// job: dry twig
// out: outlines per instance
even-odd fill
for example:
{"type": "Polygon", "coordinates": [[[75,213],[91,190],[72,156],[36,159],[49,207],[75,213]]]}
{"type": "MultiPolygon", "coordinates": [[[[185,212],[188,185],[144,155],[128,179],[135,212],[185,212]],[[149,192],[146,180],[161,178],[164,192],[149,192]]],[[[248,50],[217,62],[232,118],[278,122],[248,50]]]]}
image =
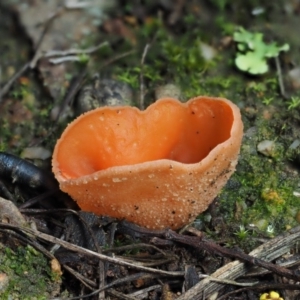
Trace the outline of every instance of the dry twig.
{"type": "Polygon", "coordinates": [[[279,86],[281,96],[285,99],[288,99],[288,97],[285,90],[285,87],[283,79],[281,67],[279,57],[275,57],[274,60],[275,58],[275,63],[277,71],[277,74],[279,86]]]}
{"type": "Polygon", "coordinates": [[[143,54],[142,55],[141,62],[140,81],[140,101],[139,106],[142,111],[145,107],[144,106],[144,98],[145,94],[144,87],[144,77],[143,73],[144,67],[145,58],[147,54],[150,47],[150,46],[149,42],[144,48],[143,54]]]}
{"type": "Polygon", "coordinates": [[[47,234],[27,228],[22,228],[8,224],[0,223],[0,230],[3,231],[3,229],[15,231],[18,231],[25,235],[34,236],[39,239],[45,241],[52,243],[57,244],[71,251],[77,252],[83,255],[94,257],[104,261],[124,266],[142,271],[160,275],[164,276],[163,275],[172,277],[183,276],[185,273],[180,271],[176,272],[167,271],[140,266],[134,263],[130,263],[123,260],[92,251],[65,241],[47,234]]]}

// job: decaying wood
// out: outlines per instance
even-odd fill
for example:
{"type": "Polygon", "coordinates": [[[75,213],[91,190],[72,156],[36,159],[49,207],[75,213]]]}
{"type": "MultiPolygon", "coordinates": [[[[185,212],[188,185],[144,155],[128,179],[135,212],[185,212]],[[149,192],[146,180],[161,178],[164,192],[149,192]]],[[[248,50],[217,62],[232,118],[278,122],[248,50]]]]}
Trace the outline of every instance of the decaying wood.
{"type": "MultiPolygon", "coordinates": [[[[291,248],[295,246],[296,243],[299,243],[300,239],[300,225],[290,231],[281,235],[258,247],[254,250],[249,253],[249,256],[252,256],[254,261],[255,258],[263,260],[267,262],[271,261],[290,251],[291,248]]],[[[213,282],[210,278],[206,278],[189,290],[184,294],[177,299],[180,300],[186,300],[190,299],[201,300],[210,296],[219,291],[222,287],[224,286],[216,282],[213,282]]],[[[225,265],[219,269],[210,276],[214,278],[227,279],[233,280],[243,275],[247,272],[249,268],[242,262],[237,260],[225,265]]]]}

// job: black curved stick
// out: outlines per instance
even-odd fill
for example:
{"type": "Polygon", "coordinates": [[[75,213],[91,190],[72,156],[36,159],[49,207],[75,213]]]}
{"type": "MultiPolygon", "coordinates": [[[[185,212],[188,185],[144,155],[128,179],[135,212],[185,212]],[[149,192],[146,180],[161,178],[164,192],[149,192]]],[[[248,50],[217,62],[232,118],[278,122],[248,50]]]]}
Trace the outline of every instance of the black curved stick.
{"type": "Polygon", "coordinates": [[[46,171],[39,168],[33,164],[14,155],[3,152],[0,152],[0,177],[7,180],[11,179],[13,183],[19,184],[24,186],[28,186],[35,189],[45,189],[49,190],[54,189],[58,189],[58,184],[54,177],[51,173],[46,171]]]}

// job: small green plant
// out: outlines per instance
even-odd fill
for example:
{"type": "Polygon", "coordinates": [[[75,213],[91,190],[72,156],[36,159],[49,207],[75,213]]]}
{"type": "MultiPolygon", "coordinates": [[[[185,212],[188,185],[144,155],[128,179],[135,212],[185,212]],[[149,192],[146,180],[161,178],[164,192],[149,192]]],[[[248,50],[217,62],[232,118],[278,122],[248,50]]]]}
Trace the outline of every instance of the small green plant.
{"type": "Polygon", "coordinates": [[[136,90],[139,86],[139,73],[132,69],[127,69],[123,70],[123,72],[119,71],[121,72],[117,75],[117,79],[123,82],[125,82],[127,83],[134,88],[136,88],[136,90]]]}
{"type": "Polygon", "coordinates": [[[272,225],[268,225],[267,229],[266,230],[267,235],[270,237],[274,237],[274,226],[272,225]]]}
{"type": "Polygon", "coordinates": [[[272,57],[277,57],[281,51],[288,51],[290,45],[286,44],[279,46],[274,42],[267,44],[263,39],[263,34],[258,32],[252,33],[248,31],[243,28],[239,28],[239,30],[234,33],[233,38],[237,44],[238,52],[235,59],[235,63],[238,69],[249,73],[254,75],[263,74],[267,72],[269,68],[267,60],[272,57]]]}
{"type": "Polygon", "coordinates": [[[288,104],[288,110],[291,110],[297,108],[300,104],[300,97],[294,96],[296,97],[291,97],[291,99],[287,102],[288,104]]]}
{"type": "Polygon", "coordinates": [[[88,63],[90,58],[89,55],[86,54],[86,53],[82,53],[78,55],[79,63],[83,65],[87,64],[88,63]]]}
{"type": "Polygon", "coordinates": [[[249,231],[245,229],[244,225],[240,225],[238,230],[234,233],[237,237],[238,239],[242,241],[243,240],[244,240],[248,237],[249,233],[249,231]]]}
{"type": "Polygon", "coordinates": [[[262,101],[262,103],[266,105],[270,105],[271,103],[274,99],[274,97],[265,97],[262,101]]]}
{"type": "Polygon", "coordinates": [[[15,99],[23,99],[27,97],[30,93],[29,88],[27,85],[21,84],[21,85],[17,87],[11,92],[11,96],[15,99]]]}

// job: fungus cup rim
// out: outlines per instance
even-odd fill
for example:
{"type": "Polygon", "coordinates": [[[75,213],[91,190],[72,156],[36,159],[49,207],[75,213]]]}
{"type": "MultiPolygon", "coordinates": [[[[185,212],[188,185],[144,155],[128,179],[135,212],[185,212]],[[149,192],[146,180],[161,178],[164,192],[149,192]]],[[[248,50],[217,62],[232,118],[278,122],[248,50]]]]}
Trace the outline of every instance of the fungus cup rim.
{"type": "MultiPolygon", "coordinates": [[[[241,117],[238,106],[229,100],[221,97],[198,96],[190,99],[183,103],[178,100],[178,102],[182,105],[187,108],[192,101],[205,99],[225,102],[231,109],[233,120],[230,132],[230,136],[223,142],[216,145],[204,158],[197,162],[193,163],[184,163],[169,159],[160,159],[133,164],[117,166],[113,166],[106,169],[100,170],[93,173],[75,178],[66,178],[60,173],[59,162],[55,161],[54,160],[58,151],[58,147],[57,146],[61,141],[65,132],[65,130],[57,143],[54,150],[52,162],[53,167],[53,171],[57,180],[62,183],[73,182],[74,184],[82,182],[83,180],[87,181],[92,181],[91,175],[97,175],[98,178],[104,177],[108,174],[114,172],[118,173],[124,171],[129,171],[134,165],[135,173],[146,170],[156,164],[159,164],[158,168],[162,169],[164,167],[169,168],[171,164],[173,168],[175,167],[182,170],[192,172],[191,169],[198,168],[200,164],[202,168],[206,168],[209,163],[211,157],[216,157],[221,149],[226,148],[232,138],[242,129],[235,126],[235,121],[237,117],[241,119],[241,117]]],[[[147,114],[147,107],[144,111],[136,107],[129,107],[141,114],[147,114]]],[[[123,109],[125,106],[116,106],[112,107],[104,106],[105,109],[114,110],[123,109]]],[[[172,98],[162,98],[153,103],[163,102],[167,100],[177,100],[172,98]]],[[[86,116],[94,111],[104,109],[102,107],[81,114],[86,116]]],[[[79,118],[77,118],[72,123],[73,126],[77,123],[79,118]]]]}

